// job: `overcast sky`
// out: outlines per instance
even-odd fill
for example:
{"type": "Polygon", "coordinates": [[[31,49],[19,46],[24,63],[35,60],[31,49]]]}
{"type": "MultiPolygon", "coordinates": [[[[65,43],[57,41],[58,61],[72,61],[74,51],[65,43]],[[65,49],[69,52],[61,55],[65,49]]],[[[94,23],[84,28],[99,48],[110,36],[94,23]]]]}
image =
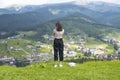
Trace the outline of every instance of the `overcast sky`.
{"type": "Polygon", "coordinates": [[[0,0],[0,8],[5,7],[7,7],[14,4],[25,5],[29,5],[27,4],[32,5],[38,5],[42,4],[55,3],[67,2],[74,1],[78,1],[80,3],[87,3],[93,1],[102,1],[107,2],[120,4],[120,0],[0,0]]]}

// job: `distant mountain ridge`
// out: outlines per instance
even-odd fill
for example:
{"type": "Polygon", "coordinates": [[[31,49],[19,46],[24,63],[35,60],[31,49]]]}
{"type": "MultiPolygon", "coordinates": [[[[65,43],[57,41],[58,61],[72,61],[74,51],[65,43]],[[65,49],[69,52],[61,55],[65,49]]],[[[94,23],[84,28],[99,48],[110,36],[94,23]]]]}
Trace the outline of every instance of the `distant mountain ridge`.
{"type": "Polygon", "coordinates": [[[50,21],[47,22],[41,25],[37,25],[37,28],[36,29],[38,33],[36,36],[38,36],[37,38],[40,36],[47,34],[51,35],[52,32],[55,27],[55,23],[58,21],[60,21],[62,23],[63,27],[65,30],[65,34],[69,36],[79,35],[84,34],[82,35],[87,35],[87,36],[96,38],[100,40],[101,38],[102,40],[102,36],[103,38],[105,34],[106,35],[112,32],[119,32],[119,29],[113,28],[109,26],[103,25],[96,23],[97,22],[87,16],[77,13],[77,14],[70,15],[62,18],[57,19],[50,21]]]}
{"type": "Polygon", "coordinates": [[[43,5],[39,6],[41,5],[33,6],[35,5],[23,6],[15,6],[15,5],[9,8],[5,9],[0,9],[0,31],[6,30],[10,30],[8,29],[11,28],[11,30],[33,29],[34,29],[34,26],[39,24],[40,25],[47,22],[51,20],[54,20],[77,13],[85,15],[96,21],[97,23],[102,24],[109,25],[118,28],[120,28],[120,10],[119,5],[111,4],[102,2],[98,4],[99,3],[90,3],[87,5],[77,5],[73,3],[68,3],[55,4],[43,5]],[[110,10],[112,9],[113,11],[110,10]],[[110,6],[111,5],[113,6],[110,6]],[[108,7],[110,8],[107,8],[108,7]]]}
{"type": "Polygon", "coordinates": [[[100,2],[93,2],[89,3],[86,5],[85,6],[85,7],[94,11],[103,12],[101,13],[107,12],[109,12],[118,13],[116,12],[120,13],[120,5],[118,4],[110,3],[104,2],[98,1],[100,2]]]}
{"type": "Polygon", "coordinates": [[[93,13],[88,13],[90,14],[84,13],[89,16],[90,16],[97,21],[102,24],[113,26],[119,28],[120,28],[120,22],[119,24],[120,20],[120,5],[118,4],[109,3],[103,2],[95,2],[91,3],[87,4],[89,5],[83,6],[93,11],[93,13]],[[94,13],[94,17],[93,15],[94,13]]]}
{"type": "Polygon", "coordinates": [[[29,5],[25,6],[19,5],[12,5],[6,8],[0,8],[0,15],[7,14],[19,14],[29,12],[34,11],[42,7],[42,5],[37,5],[39,6],[35,5],[29,5]]]}
{"type": "Polygon", "coordinates": [[[38,9],[34,11],[24,13],[20,14],[8,14],[0,15],[0,24],[1,26],[0,30],[6,29],[10,29],[9,28],[7,28],[12,26],[14,28],[10,28],[12,29],[16,30],[14,29],[19,28],[17,29],[22,28],[28,27],[29,28],[30,26],[34,26],[41,23],[41,24],[47,21],[52,20],[63,17],[73,14],[80,11],[78,6],[71,4],[56,4],[54,5],[48,5],[44,7],[38,9]]]}

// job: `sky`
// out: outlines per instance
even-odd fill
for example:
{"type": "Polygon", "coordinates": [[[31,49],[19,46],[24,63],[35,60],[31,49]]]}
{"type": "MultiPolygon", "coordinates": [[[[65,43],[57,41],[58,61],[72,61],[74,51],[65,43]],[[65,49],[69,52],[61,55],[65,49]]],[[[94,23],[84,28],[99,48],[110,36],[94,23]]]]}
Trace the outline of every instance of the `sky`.
{"type": "Polygon", "coordinates": [[[113,3],[120,4],[120,0],[0,0],[0,8],[7,7],[15,4],[24,5],[39,5],[44,4],[57,3],[69,2],[73,1],[77,1],[78,3],[82,3],[83,4],[88,3],[92,1],[101,1],[113,3]]]}

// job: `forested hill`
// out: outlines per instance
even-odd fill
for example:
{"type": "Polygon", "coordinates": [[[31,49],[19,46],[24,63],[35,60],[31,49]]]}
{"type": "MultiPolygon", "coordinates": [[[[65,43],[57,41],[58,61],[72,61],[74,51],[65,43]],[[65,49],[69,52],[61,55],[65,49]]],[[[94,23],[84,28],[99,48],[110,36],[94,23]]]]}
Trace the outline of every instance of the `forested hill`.
{"type": "MultiPolygon", "coordinates": [[[[36,6],[32,5],[34,6],[26,6],[24,9],[24,7],[19,10],[16,14],[11,13],[7,13],[7,12],[3,14],[0,15],[0,31],[4,31],[8,30],[6,31],[13,30],[15,31],[20,30],[30,30],[35,28],[32,26],[36,26],[38,24],[40,25],[49,21],[52,20],[59,18],[65,17],[66,15],[66,17],[72,14],[76,14],[77,13],[82,14],[88,16],[93,19],[99,23],[107,25],[110,25],[117,28],[120,28],[119,24],[120,20],[120,12],[118,7],[120,6],[116,6],[112,7],[108,6],[109,4],[108,2],[106,5],[108,10],[106,12],[106,7],[104,6],[102,6],[103,3],[102,2],[100,6],[99,4],[98,6],[97,3],[95,3],[91,5],[89,4],[85,6],[77,5],[73,3],[62,3],[60,4],[43,5],[36,6]],[[21,11],[24,13],[19,13],[19,11],[21,11]],[[95,6],[95,10],[93,9],[95,6]],[[100,12],[102,11],[104,10],[104,12],[100,12]],[[113,10],[117,10],[117,12],[115,11],[113,10]],[[31,12],[30,10],[31,8],[31,12]],[[112,8],[112,12],[111,10],[112,8]],[[25,9],[25,13],[24,11],[25,9]]],[[[4,13],[2,11],[4,10],[0,10],[0,13],[4,13]]]]}
{"type": "Polygon", "coordinates": [[[38,27],[37,29],[38,33],[42,35],[47,34],[51,34],[54,27],[55,27],[55,23],[58,21],[60,21],[62,23],[63,27],[66,31],[65,32],[66,36],[67,35],[82,34],[84,34],[82,33],[89,35],[87,36],[91,36],[97,38],[103,37],[104,35],[113,31],[118,32],[119,30],[120,29],[116,29],[109,26],[103,25],[97,23],[92,19],[84,15],[80,14],[75,14],[62,18],[58,19],[47,22],[41,25],[36,26],[38,27]]]}

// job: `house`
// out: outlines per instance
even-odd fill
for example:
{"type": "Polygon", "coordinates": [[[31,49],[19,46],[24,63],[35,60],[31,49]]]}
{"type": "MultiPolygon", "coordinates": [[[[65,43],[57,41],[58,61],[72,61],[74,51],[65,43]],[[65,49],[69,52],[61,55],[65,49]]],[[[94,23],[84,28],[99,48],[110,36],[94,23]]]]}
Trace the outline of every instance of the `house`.
{"type": "Polygon", "coordinates": [[[101,46],[97,49],[102,51],[106,50],[101,46]]]}
{"type": "Polygon", "coordinates": [[[70,41],[69,43],[71,44],[75,44],[75,41],[70,41]]]}
{"type": "Polygon", "coordinates": [[[13,50],[15,48],[12,46],[8,47],[7,46],[7,50],[13,50]]]}
{"type": "Polygon", "coordinates": [[[85,46],[78,46],[77,49],[77,51],[83,51],[85,48],[85,46]]]}
{"type": "Polygon", "coordinates": [[[66,54],[64,54],[64,57],[75,57],[77,55],[75,51],[71,50],[68,50],[66,54]]]}
{"type": "Polygon", "coordinates": [[[119,53],[120,51],[120,46],[118,49],[119,53]]]}
{"type": "Polygon", "coordinates": [[[80,46],[77,48],[77,51],[82,51],[83,48],[80,46]]]}
{"type": "Polygon", "coordinates": [[[81,51],[86,52],[90,51],[89,50],[89,48],[85,48],[81,51]]]}
{"type": "Polygon", "coordinates": [[[97,54],[95,55],[97,59],[103,60],[104,58],[104,56],[100,54],[97,54]]]}
{"type": "Polygon", "coordinates": [[[89,53],[90,51],[93,55],[94,53],[96,49],[97,48],[89,48],[89,53]]]}
{"type": "Polygon", "coordinates": [[[27,45],[26,48],[32,49],[34,47],[31,45],[27,45]]]}
{"type": "Polygon", "coordinates": [[[1,43],[3,44],[5,44],[9,41],[5,40],[2,40],[1,43]]]}
{"type": "Polygon", "coordinates": [[[54,36],[49,36],[48,40],[54,40],[54,36]]]}
{"type": "Polygon", "coordinates": [[[14,48],[14,51],[18,51],[23,50],[22,48],[14,48]]]}
{"type": "Polygon", "coordinates": [[[50,38],[49,37],[49,36],[50,35],[46,34],[42,36],[46,39],[50,38]]]}
{"type": "Polygon", "coordinates": [[[64,49],[67,50],[69,49],[70,45],[67,43],[64,44],[64,49]]]}
{"type": "Polygon", "coordinates": [[[85,39],[80,39],[75,42],[77,44],[81,44],[85,43],[84,40],[85,39]]]}
{"type": "Polygon", "coordinates": [[[100,55],[104,54],[104,51],[100,50],[95,50],[93,54],[94,55],[100,55]]]}
{"type": "Polygon", "coordinates": [[[41,45],[37,44],[34,46],[37,48],[41,48],[41,45]]]}
{"type": "Polygon", "coordinates": [[[103,42],[111,42],[112,39],[113,41],[113,38],[109,36],[107,36],[101,40],[105,41],[103,42]]]}

